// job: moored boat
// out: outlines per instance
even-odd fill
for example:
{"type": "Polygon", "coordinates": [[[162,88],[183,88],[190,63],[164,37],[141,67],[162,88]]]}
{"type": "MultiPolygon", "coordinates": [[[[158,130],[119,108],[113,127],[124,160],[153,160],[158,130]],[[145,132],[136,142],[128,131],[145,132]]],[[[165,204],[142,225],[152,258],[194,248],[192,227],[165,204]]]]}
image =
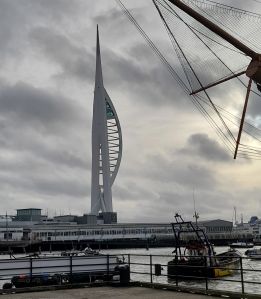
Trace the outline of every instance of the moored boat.
{"type": "Polygon", "coordinates": [[[34,254],[23,258],[7,259],[0,260],[0,277],[8,277],[12,280],[2,286],[6,289],[14,287],[18,288],[25,287],[72,283],[93,282],[97,280],[109,281],[119,279],[125,283],[127,283],[129,278],[129,266],[122,261],[117,255],[105,255],[94,252],[91,254],[88,248],[85,253],[79,254],[55,255],[50,255],[34,254]]]}
{"type": "Polygon", "coordinates": [[[254,246],[254,244],[250,242],[235,242],[230,244],[230,248],[253,248],[254,246]]]}
{"type": "Polygon", "coordinates": [[[212,278],[216,278],[234,274],[238,269],[240,265],[240,253],[235,250],[231,250],[218,254],[215,253],[213,245],[209,241],[203,229],[199,228],[196,223],[195,225],[191,222],[185,222],[180,215],[176,214],[175,218],[176,222],[172,224],[175,240],[175,249],[174,251],[175,255],[174,259],[168,262],[168,279],[202,279],[207,277],[212,278]],[[180,246],[185,242],[185,247],[180,246]],[[187,238],[182,237],[186,234],[187,238]]]}
{"type": "Polygon", "coordinates": [[[256,260],[261,260],[261,248],[257,249],[250,249],[245,252],[245,255],[251,259],[256,260]]]}

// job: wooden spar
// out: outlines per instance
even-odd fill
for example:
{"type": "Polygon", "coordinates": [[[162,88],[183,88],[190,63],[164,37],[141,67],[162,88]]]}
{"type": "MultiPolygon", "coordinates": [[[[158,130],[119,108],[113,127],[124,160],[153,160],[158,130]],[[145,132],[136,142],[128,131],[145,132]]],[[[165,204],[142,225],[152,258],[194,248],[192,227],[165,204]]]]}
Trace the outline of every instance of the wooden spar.
{"type": "Polygon", "coordinates": [[[167,0],[185,12],[193,18],[212,31],[228,42],[251,58],[255,60],[258,60],[259,54],[257,53],[251,49],[234,37],[206,18],[179,0],[167,0]]]}
{"type": "Polygon", "coordinates": [[[210,84],[197,90],[196,90],[189,94],[191,95],[194,95],[199,92],[204,91],[210,88],[225,82],[237,77],[238,77],[246,73],[246,71],[243,71],[236,74],[233,74],[233,75],[216,82],[210,84]]]}
{"type": "Polygon", "coordinates": [[[244,121],[247,107],[249,98],[250,91],[251,89],[252,80],[250,77],[249,81],[246,95],[245,102],[242,114],[240,126],[236,143],[236,146],[234,155],[234,159],[236,159],[239,145],[240,143],[241,136],[243,128],[244,121]]]}

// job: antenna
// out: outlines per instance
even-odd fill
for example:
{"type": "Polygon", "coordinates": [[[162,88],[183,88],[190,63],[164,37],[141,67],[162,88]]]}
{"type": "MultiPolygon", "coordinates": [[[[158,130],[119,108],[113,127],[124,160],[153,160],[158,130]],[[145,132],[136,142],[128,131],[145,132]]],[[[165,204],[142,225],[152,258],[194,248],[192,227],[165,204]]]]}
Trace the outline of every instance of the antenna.
{"type": "Polygon", "coordinates": [[[5,215],[6,221],[6,241],[8,241],[9,237],[8,225],[7,212],[6,210],[6,217],[5,215]]]}
{"type": "Polygon", "coordinates": [[[197,227],[198,225],[199,212],[198,214],[196,211],[196,207],[195,196],[194,191],[195,191],[193,186],[193,196],[194,210],[193,218],[195,218],[196,224],[197,227]]]}
{"type": "Polygon", "coordinates": [[[235,205],[234,207],[234,211],[235,221],[235,225],[237,225],[238,224],[237,219],[237,209],[235,205]]]}

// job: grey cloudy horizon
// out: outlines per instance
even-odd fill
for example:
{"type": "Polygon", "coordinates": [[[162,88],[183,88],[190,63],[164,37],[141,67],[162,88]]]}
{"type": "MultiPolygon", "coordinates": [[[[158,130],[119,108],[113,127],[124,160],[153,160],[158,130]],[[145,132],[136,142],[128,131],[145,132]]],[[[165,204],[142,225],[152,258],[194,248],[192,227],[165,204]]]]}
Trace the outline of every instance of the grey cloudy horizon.
{"type": "MultiPolygon", "coordinates": [[[[95,67],[96,25],[99,24],[104,83],[119,116],[123,135],[123,156],[118,175],[112,189],[114,210],[118,212],[118,221],[123,222],[171,222],[176,211],[188,218],[192,218],[194,212],[193,193],[196,201],[196,206],[202,220],[217,218],[232,220],[234,206],[246,221],[253,215],[261,217],[260,196],[261,186],[259,176],[260,162],[239,159],[235,161],[206,121],[193,106],[191,102],[121,11],[115,1],[95,0],[0,0],[0,199],[1,205],[0,214],[15,214],[15,209],[32,207],[39,208],[50,215],[90,213],[91,159],[91,128],[95,67]]],[[[124,0],[124,4],[129,8],[140,24],[172,64],[177,65],[167,36],[151,0],[134,1],[124,0]]],[[[261,13],[261,5],[251,0],[247,4],[243,1],[223,1],[223,3],[261,13]]],[[[256,100],[249,105],[249,118],[257,120],[260,116],[261,106],[256,100]]],[[[216,93],[215,98],[227,95],[235,103],[240,91],[229,88],[216,93]]]]}

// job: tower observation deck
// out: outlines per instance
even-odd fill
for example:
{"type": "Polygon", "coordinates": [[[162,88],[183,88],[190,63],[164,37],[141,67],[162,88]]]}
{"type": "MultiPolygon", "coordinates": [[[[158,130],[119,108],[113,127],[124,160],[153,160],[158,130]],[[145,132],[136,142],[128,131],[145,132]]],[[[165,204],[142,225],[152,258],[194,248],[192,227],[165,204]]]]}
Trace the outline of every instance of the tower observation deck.
{"type": "Polygon", "coordinates": [[[97,215],[101,212],[106,213],[113,213],[112,198],[112,193],[111,188],[118,172],[122,155],[122,137],[120,123],[116,111],[110,98],[103,84],[99,37],[99,32],[97,26],[96,64],[95,87],[94,93],[93,110],[92,133],[92,171],[91,194],[91,214],[97,215]]]}

